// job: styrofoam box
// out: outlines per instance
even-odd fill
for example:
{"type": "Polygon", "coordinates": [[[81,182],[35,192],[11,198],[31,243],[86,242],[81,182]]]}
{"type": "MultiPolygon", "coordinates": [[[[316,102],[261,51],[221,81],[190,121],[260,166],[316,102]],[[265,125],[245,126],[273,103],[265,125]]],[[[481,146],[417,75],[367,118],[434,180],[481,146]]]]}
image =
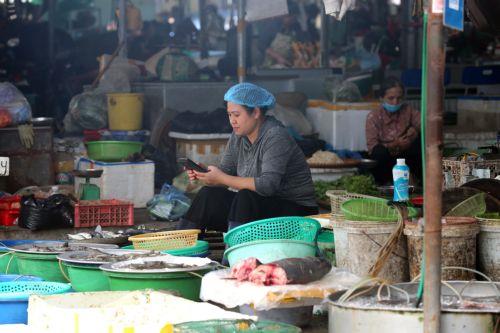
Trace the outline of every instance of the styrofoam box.
{"type": "Polygon", "coordinates": [[[118,332],[152,333],[171,332],[171,326],[183,322],[202,320],[225,319],[256,319],[255,317],[247,316],[234,312],[226,311],[214,305],[206,303],[196,302],[173,296],[161,291],[143,290],[141,291],[115,291],[71,293],[46,296],[36,295],[30,296],[28,308],[28,325],[32,332],[70,333],[85,332],[99,333],[118,332]]]}
{"type": "Polygon", "coordinates": [[[319,138],[331,144],[336,149],[345,149],[353,151],[367,151],[365,128],[366,119],[371,110],[368,104],[366,110],[360,109],[358,103],[349,103],[357,108],[350,110],[347,102],[345,110],[331,110],[322,106],[314,107],[308,107],[306,111],[306,116],[311,123],[315,132],[319,133],[319,138]]]}
{"type": "MultiPolygon", "coordinates": [[[[92,178],[90,182],[100,187],[101,199],[115,199],[133,202],[135,208],[142,208],[146,207],[146,203],[154,196],[154,176],[155,166],[153,162],[148,160],[143,162],[131,163],[127,162],[109,163],[91,160],[86,158],[80,158],[76,166],[76,170],[95,169],[104,171],[100,178],[92,178]]],[[[85,179],[81,178],[75,177],[75,193],[79,193],[80,188],[80,184],[85,183],[85,179]]]]}
{"type": "Polygon", "coordinates": [[[231,134],[222,133],[208,134],[190,134],[175,132],[169,132],[169,136],[175,139],[176,143],[176,157],[178,158],[187,157],[195,162],[207,165],[218,165],[222,154],[226,148],[227,142],[231,134]]]}

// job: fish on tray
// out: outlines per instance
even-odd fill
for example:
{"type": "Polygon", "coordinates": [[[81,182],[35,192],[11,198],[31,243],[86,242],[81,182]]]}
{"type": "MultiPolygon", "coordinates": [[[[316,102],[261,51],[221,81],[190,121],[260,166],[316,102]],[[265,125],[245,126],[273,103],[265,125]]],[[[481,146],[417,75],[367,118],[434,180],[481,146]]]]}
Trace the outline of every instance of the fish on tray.
{"type": "Polygon", "coordinates": [[[262,264],[255,258],[248,258],[235,265],[231,270],[230,277],[239,281],[249,281],[255,284],[268,286],[273,285],[302,284],[306,284],[320,279],[328,273],[332,267],[329,261],[323,258],[309,257],[304,258],[288,258],[276,261],[266,264],[262,264]]]}

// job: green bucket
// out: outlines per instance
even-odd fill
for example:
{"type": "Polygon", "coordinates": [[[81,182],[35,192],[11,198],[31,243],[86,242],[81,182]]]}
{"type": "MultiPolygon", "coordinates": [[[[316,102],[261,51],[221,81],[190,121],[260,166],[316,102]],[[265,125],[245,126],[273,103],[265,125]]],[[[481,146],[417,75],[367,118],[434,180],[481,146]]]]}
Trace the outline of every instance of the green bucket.
{"type": "Polygon", "coordinates": [[[63,264],[68,273],[71,283],[73,289],[78,292],[106,291],[110,290],[108,278],[99,267],[101,265],[82,265],[72,264],[64,262],[63,264]]]}
{"type": "Polygon", "coordinates": [[[318,247],[320,251],[327,260],[334,266],[336,266],[335,248],[334,241],[334,234],[332,230],[324,229],[319,233],[317,241],[318,247]]]}
{"type": "Polygon", "coordinates": [[[130,291],[146,289],[175,291],[179,293],[179,295],[190,300],[199,301],[199,295],[201,284],[201,279],[198,275],[203,275],[210,270],[204,270],[202,271],[196,271],[195,275],[189,272],[155,273],[129,273],[104,271],[104,273],[109,279],[110,291],[130,291]]]}
{"type": "Polygon", "coordinates": [[[19,272],[18,268],[17,259],[11,252],[12,251],[1,251],[0,249],[0,274],[18,274],[19,272]]]}
{"type": "MultiPolygon", "coordinates": [[[[176,249],[166,250],[160,252],[163,254],[168,254],[176,256],[200,257],[207,257],[209,253],[209,243],[206,241],[198,240],[194,246],[176,249]]],[[[132,250],[136,248],[132,245],[122,247],[122,249],[132,250]]]]}
{"type": "Polygon", "coordinates": [[[59,282],[65,283],[69,282],[67,278],[65,278],[64,274],[68,275],[67,269],[63,267],[57,258],[57,254],[34,254],[18,252],[14,252],[14,256],[17,260],[19,274],[24,275],[31,275],[41,277],[46,281],[59,282]]]}

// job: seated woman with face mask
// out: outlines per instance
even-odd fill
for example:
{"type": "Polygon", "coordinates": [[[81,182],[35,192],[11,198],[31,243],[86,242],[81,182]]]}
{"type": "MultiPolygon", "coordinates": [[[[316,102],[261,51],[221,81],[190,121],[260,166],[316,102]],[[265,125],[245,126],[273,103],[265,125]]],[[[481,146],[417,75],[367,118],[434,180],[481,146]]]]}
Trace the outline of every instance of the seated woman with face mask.
{"type": "Polygon", "coordinates": [[[205,229],[225,231],[249,222],[267,218],[283,216],[306,216],[318,213],[311,174],[304,155],[284,126],[274,118],[264,114],[275,105],[275,97],[265,89],[250,83],[240,83],[229,89],[224,96],[227,106],[227,111],[233,131],[221,160],[219,167],[208,165],[208,172],[204,173],[191,170],[187,170],[190,180],[198,179],[207,185],[200,190],[187,213],[180,223],[179,229],[205,229]]]}
{"type": "Polygon", "coordinates": [[[384,185],[392,182],[392,168],[396,164],[396,158],[402,158],[406,159],[406,163],[409,167],[411,173],[417,180],[421,179],[422,168],[421,164],[420,125],[420,113],[407,104],[403,103],[403,96],[404,88],[401,82],[395,78],[389,78],[382,84],[381,91],[381,104],[380,108],[369,113],[366,122],[366,135],[368,151],[370,158],[377,161],[377,165],[373,170],[374,177],[378,184],[384,185]]]}

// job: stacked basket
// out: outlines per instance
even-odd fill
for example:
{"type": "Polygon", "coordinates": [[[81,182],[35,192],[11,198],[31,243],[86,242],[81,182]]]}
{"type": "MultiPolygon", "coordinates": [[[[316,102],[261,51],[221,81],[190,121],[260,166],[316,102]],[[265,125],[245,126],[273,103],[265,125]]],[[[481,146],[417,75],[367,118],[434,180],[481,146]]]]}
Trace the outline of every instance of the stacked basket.
{"type": "Polygon", "coordinates": [[[231,230],[224,236],[224,240],[228,247],[224,255],[228,260],[231,266],[240,261],[249,257],[256,257],[261,263],[266,263],[281,259],[294,257],[298,258],[316,255],[317,249],[316,241],[321,225],[315,219],[300,217],[281,217],[261,220],[245,224],[231,230]]]}

